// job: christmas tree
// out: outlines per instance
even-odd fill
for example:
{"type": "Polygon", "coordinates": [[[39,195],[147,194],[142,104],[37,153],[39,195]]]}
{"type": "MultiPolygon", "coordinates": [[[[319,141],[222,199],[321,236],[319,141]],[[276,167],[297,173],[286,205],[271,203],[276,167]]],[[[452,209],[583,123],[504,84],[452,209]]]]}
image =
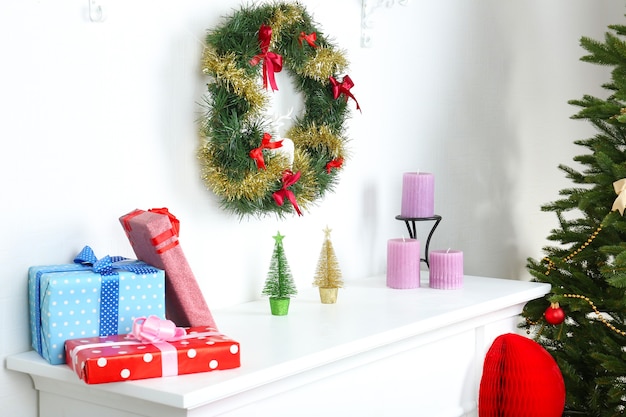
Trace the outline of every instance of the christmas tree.
{"type": "Polygon", "coordinates": [[[325,288],[339,288],[343,287],[343,283],[338,261],[330,238],[330,230],[328,227],[324,230],[325,236],[318,263],[313,284],[318,287],[325,288]]]}
{"type": "Polygon", "coordinates": [[[597,129],[593,137],[573,142],[585,149],[585,154],[572,158],[581,165],[580,171],[564,165],[558,166],[574,184],[571,188],[561,190],[559,199],[543,206],[541,210],[556,213],[558,227],[550,231],[547,239],[560,244],[543,247],[545,258],[538,260],[528,259],[527,267],[534,280],[551,284],[551,292],[544,298],[528,302],[522,313],[526,321],[520,325],[553,355],[564,377],[567,392],[564,416],[606,417],[626,415],[626,294],[626,220],[623,216],[626,205],[626,97],[626,25],[611,25],[602,42],[583,36],[580,44],[589,53],[580,59],[585,62],[612,67],[611,80],[602,86],[608,96],[604,99],[588,95],[569,103],[581,108],[572,118],[588,122],[597,129]]]}
{"type": "Polygon", "coordinates": [[[272,256],[269,270],[262,293],[272,298],[287,299],[297,294],[297,290],[285,255],[284,247],[282,242],[285,237],[278,232],[276,236],[274,236],[275,244],[272,256]]]}

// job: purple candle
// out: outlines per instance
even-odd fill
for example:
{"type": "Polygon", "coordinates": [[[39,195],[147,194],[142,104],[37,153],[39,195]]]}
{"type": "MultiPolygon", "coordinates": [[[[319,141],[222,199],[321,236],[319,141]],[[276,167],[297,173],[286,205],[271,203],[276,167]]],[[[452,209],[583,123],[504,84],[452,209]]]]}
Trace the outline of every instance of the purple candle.
{"type": "Polygon", "coordinates": [[[414,172],[408,172],[403,174],[402,200],[401,211],[401,217],[416,218],[433,217],[435,213],[434,210],[434,177],[432,173],[414,172]]]}
{"type": "Polygon", "coordinates": [[[429,267],[430,271],[429,278],[429,287],[439,289],[455,289],[462,288],[464,272],[463,269],[463,252],[456,250],[437,250],[429,252],[429,267]]]}
{"type": "Polygon", "coordinates": [[[387,251],[387,286],[391,288],[402,289],[418,288],[420,285],[420,242],[415,239],[406,239],[401,238],[397,239],[392,239],[388,240],[387,251]]]}

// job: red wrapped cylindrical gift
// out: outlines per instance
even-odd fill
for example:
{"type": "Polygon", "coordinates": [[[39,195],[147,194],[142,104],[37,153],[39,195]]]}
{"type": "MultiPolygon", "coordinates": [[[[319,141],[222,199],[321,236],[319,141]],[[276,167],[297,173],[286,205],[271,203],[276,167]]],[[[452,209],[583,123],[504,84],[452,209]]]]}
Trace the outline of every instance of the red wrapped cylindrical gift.
{"type": "Polygon", "coordinates": [[[121,217],[120,221],[138,259],[165,271],[166,288],[165,297],[166,317],[182,327],[207,326],[217,328],[216,324],[196,279],[190,267],[179,243],[178,237],[179,231],[179,221],[164,207],[163,209],[153,209],[146,211],[137,209],[121,217]]]}

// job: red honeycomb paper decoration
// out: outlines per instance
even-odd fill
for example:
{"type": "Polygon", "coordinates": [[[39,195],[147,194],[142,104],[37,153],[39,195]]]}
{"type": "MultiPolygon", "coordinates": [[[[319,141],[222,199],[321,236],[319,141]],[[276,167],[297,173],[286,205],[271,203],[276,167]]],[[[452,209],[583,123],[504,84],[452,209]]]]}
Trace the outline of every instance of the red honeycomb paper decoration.
{"type": "Polygon", "coordinates": [[[492,344],[486,355],[483,368],[483,373],[480,384],[478,410],[480,417],[561,417],[564,409],[565,399],[565,388],[563,378],[560,370],[554,359],[541,345],[530,339],[520,335],[509,333],[497,337],[492,344]]]}

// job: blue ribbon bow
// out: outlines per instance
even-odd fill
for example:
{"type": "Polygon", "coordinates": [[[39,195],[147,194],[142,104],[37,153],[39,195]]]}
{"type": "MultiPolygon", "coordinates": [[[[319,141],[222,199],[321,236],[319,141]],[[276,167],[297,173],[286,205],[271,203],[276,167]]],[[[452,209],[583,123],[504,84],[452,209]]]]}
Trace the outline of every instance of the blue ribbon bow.
{"type": "Polygon", "coordinates": [[[143,262],[132,260],[119,256],[112,257],[107,255],[98,260],[93,251],[89,246],[85,246],[75,258],[73,262],[85,265],[91,265],[93,272],[100,274],[102,278],[101,293],[100,299],[101,301],[99,331],[99,336],[106,336],[118,334],[119,309],[119,275],[118,270],[125,270],[137,274],[145,274],[158,272],[157,269],[143,262]]]}

